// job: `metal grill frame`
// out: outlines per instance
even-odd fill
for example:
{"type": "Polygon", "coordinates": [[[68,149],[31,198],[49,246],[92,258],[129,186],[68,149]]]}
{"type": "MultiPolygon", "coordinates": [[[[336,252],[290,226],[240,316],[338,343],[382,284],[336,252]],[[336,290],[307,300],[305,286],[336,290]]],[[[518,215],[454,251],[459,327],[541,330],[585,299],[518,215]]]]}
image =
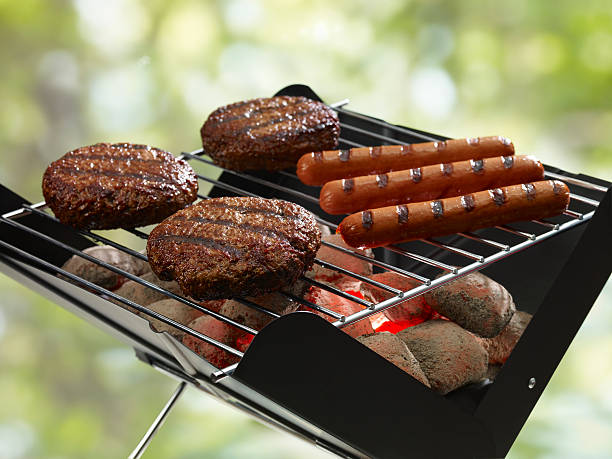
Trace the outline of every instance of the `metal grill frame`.
{"type": "MultiPolygon", "coordinates": [[[[403,257],[418,265],[442,271],[443,275],[433,278],[400,268],[395,264],[380,260],[372,260],[359,254],[352,254],[380,268],[394,271],[412,278],[422,284],[417,288],[403,292],[347,271],[324,261],[316,260],[317,264],[394,293],[391,299],[375,304],[352,296],[336,288],[305,278],[306,282],[360,304],[364,310],[346,317],[329,310],[322,305],[314,305],[298,298],[294,299],[335,319],[333,326],[341,328],[401,303],[465,274],[482,269],[496,262],[589,221],[595,213],[599,200],[582,194],[603,193],[608,189],[601,184],[564,174],[548,166],[546,173],[551,178],[558,178],[572,185],[572,210],[568,211],[562,221],[534,221],[533,225],[541,231],[530,232],[508,225],[497,228],[497,232],[515,241],[509,243],[478,234],[458,234],[451,243],[430,239],[423,242],[445,256],[451,254],[471,262],[460,266],[443,262],[440,257],[429,257],[398,247],[385,248],[381,258],[403,257]],[[494,247],[497,251],[484,255],[461,248],[461,240],[475,241],[483,247],[494,247]]],[[[442,140],[446,138],[389,124],[342,108],[340,103],[333,107],[340,113],[342,130],[341,148],[388,143],[400,144],[409,142],[442,140]],[[355,119],[370,126],[369,130],[346,121],[355,119]],[[382,132],[374,132],[371,126],[378,126],[382,132]]],[[[44,211],[44,202],[33,205],[24,205],[2,215],[1,222],[15,230],[27,233],[70,254],[82,257],[186,304],[253,335],[257,335],[257,331],[231,320],[200,305],[87,255],[78,249],[18,221],[29,214],[57,225],[57,219],[44,211]]],[[[133,302],[75,276],[27,251],[0,239],[0,250],[55,275],[61,275],[104,298],[111,298],[207,342],[241,358],[241,352],[133,302]]],[[[235,186],[228,176],[292,196],[297,203],[312,207],[319,203],[314,194],[317,190],[302,191],[272,182],[265,174],[239,173],[225,170],[218,180],[200,174],[199,178],[214,185],[214,189],[244,195],[254,195],[252,185],[245,189],[235,186]]],[[[217,383],[231,375],[238,365],[212,371],[202,379],[202,374],[191,366],[174,355],[179,365],[168,365],[168,357],[139,348],[138,355],[156,367],[171,372],[185,381],[202,386],[202,381],[217,383]]],[[[80,231],[81,235],[93,241],[110,245],[146,261],[146,256],[91,231],[80,231]]],[[[318,98],[309,88],[294,86],[283,89],[280,93],[318,98]]],[[[203,150],[182,154],[186,160],[213,164],[203,157],[203,150]]],[[[279,427],[276,414],[260,407],[259,417],[279,427]]],[[[242,298],[242,303],[278,319],[278,314],[242,298]]],[[[320,435],[318,442],[338,454],[338,446],[333,439],[322,440],[320,435]]],[[[335,225],[319,208],[317,219],[335,230],[335,225]]],[[[296,176],[283,171],[280,176],[299,187],[296,176]]],[[[285,419],[279,426],[292,431],[296,435],[295,425],[285,419]]],[[[24,269],[2,256],[3,261],[17,271],[24,269]]],[[[351,251],[329,243],[324,244],[331,248],[347,253],[351,251]]],[[[162,338],[169,346],[177,347],[169,335],[162,338]]],[[[297,435],[312,440],[312,436],[297,428],[297,435]]],[[[134,235],[146,238],[146,233],[134,229],[134,235]]],[[[352,448],[339,442],[345,453],[352,448]]],[[[232,404],[244,396],[234,394],[232,404]]],[[[254,401],[248,397],[245,401],[252,405],[254,401]]]]}

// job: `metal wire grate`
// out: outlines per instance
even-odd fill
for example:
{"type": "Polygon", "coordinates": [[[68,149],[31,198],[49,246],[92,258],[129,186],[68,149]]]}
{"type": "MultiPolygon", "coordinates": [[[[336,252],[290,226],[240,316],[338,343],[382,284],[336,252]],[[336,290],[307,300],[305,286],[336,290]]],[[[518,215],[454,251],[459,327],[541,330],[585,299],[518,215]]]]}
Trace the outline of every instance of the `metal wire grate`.
{"type": "MultiPolygon", "coordinates": [[[[427,239],[417,242],[434,250],[433,255],[419,253],[410,246],[390,246],[377,250],[374,258],[329,242],[323,242],[324,246],[366,262],[383,271],[390,271],[414,280],[420,285],[408,291],[401,291],[393,287],[320,259],[315,259],[315,264],[389,292],[393,297],[375,304],[330,285],[302,275],[302,281],[357,304],[362,308],[359,312],[346,316],[287,292],[280,292],[289,299],[330,317],[334,326],[342,328],[404,302],[463,275],[473,272],[585,222],[591,218],[599,201],[579,194],[581,189],[604,193],[606,188],[581,180],[547,171],[547,177],[563,180],[572,186],[570,209],[554,221],[533,220],[528,230],[516,225],[502,225],[486,232],[460,233],[447,240],[427,239]],[[398,256],[408,263],[396,263],[387,261],[398,256]],[[445,261],[446,254],[455,256],[452,264],[445,261]],[[465,248],[465,241],[472,243],[469,250],[465,248]],[[428,274],[433,270],[437,275],[428,274]]],[[[214,189],[243,196],[260,196],[255,189],[265,189],[267,194],[281,193],[289,199],[314,211],[317,221],[335,231],[336,226],[318,206],[317,190],[301,191],[297,189],[299,182],[295,174],[284,171],[277,174],[286,181],[296,183],[295,187],[274,182],[268,178],[245,172],[238,172],[220,168],[207,158],[202,149],[182,154],[183,159],[217,168],[223,175],[218,178],[197,174],[200,181],[213,185],[214,189]],[[241,187],[222,178],[228,176],[239,179],[241,187]]],[[[211,310],[204,305],[170,291],[97,259],[26,225],[19,222],[20,217],[31,214],[57,222],[56,218],[46,211],[45,202],[25,206],[0,216],[0,222],[101,266],[247,333],[256,335],[257,331],[211,310]]],[[[338,104],[330,106],[341,114],[341,148],[366,146],[365,142],[372,144],[407,144],[406,137],[413,141],[434,141],[439,139],[416,131],[395,126],[342,108],[338,104]],[[385,135],[376,131],[382,129],[385,135]]],[[[238,357],[242,357],[242,352],[119,295],[80,278],[30,253],[0,241],[0,247],[8,249],[56,274],[67,278],[83,287],[136,310],[238,357]]],[[[81,230],[80,234],[98,244],[106,244],[146,261],[146,255],[92,231],[81,230]]],[[[280,317],[277,313],[243,298],[234,298],[244,305],[274,318],[280,317]]],[[[236,364],[218,370],[215,376],[220,377],[231,374],[236,364]]],[[[135,235],[146,240],[148,234],[141,230],[130,230],[135,235]]],[[[210,199],[207,195],[199,194],[200,199],[210,199]]]]}

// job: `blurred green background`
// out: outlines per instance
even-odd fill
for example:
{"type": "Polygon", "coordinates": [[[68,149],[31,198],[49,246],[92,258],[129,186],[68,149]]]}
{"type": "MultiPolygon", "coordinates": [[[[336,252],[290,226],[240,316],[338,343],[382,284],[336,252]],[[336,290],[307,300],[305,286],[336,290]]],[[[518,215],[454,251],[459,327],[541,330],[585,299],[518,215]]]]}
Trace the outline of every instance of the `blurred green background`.
{"type": "MultiPolygon", "coordinates": [[[[498,2],[386,1],[150,1],[138,0],[0,1],[0,182],[34,202],[41,201],[40,181],[47,164],[69,150],[100,141],[127,141],[152,144],[177,153],[200,147],[198,130],[206,117],[217,106],[247,98],[270,95],[289,83],[307,83],[329,103],[350,97],[350,108],[396,123],[456,137],[500,134],[512,138],[519,152],[535,154],[546,163],[612,180],[612,4],[602,0],[538,2],[519,0],[498,2]]],[[[136,444],[173,389],[175,383],[134,359],[132,350],[0,274],[0,458],[43,458],[125,457],[136,444]]],[[[609,282],[510,452],[510,458],[612,458],[612,286],[609,282]]],[[[329,457],[304,443],[262,426],[205,395],[189,389],[144,457],[219,458],[296,458],[329,457]]]]}

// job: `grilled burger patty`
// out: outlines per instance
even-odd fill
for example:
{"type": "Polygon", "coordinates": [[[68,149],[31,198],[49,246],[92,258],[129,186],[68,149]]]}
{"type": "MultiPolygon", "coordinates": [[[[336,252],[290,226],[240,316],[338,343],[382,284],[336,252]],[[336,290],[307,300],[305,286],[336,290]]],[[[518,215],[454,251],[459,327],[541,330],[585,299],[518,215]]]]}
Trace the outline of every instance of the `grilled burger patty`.
{"type": "Polygon", "coordinates": [[[295,166],[302,154],[337,148],[340,129],[337,113],[322,103],[302,97],[279,96],[270,98],[261,98],[236,103],[219,108],[211,113],[201,129],[204,151],[220,166],[235,170],[266,170],[273,171],[295,166]]]}
{"type": "Polygon", "coordinates": [[[48,167],[43,176],[42,188],[46,202],[62,223],[78,228],[100,229],[129,228],[156,223],[197,199],[198,182],[190,165],[167,152],[150,146],[125,143],[99,143],[91,146],[82,147],[67,153],[48,167]]]}
{"type": "Polygon", "coordinates": [[[278,290],[294,283],[303,272],[310,268],[320,245],[321,233],[312,214],[300,206],[285,201],[246,197],[223,197],[202,201],[176,213],[165,220],[150,233],[147,246],[147,253],[151,268],[161,279],[177,281],[184,294],[199,300],[230,298],[237,296],[255,296],[278,290]]]}

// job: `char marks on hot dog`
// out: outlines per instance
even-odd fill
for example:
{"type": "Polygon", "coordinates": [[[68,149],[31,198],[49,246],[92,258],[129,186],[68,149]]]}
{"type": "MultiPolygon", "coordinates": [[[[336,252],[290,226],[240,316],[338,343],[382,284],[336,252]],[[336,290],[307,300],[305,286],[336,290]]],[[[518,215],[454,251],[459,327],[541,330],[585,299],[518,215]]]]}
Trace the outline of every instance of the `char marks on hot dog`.
{"type": "Polygon", "coordinates": [[[319,202],[322,209],[329,214],[342,214],[356,212],[360,210],[450,197],[520,183],[544,180],[544,168],[534,156],[502,156],[482,159],[432,165],[408,170],[332,181],[326,183],[321,190],[319,202]]]}
{"type": "Polygon", "coordinates": [[[330,180],[385,173],[394,171],[419,168],[428,165],[453,162],[471,159],[480,159],[497,156],[509,156],[514,155],[514,146],[509,139],[499,136],[465,139],[455,139],[444,141],[403,145],[390,145],[374,147],[363,147],[346,150],[339,150],[321,151],[305,154],[299,160],[297,166],[297,175],[304,184],[311,185],[322,185],[330,180]]]}
{"type": "Polygon", "coordinates": [[[569,189],[562,181],[548,180],[487,190],[467,195],[417,203],[379,208],[352,214],[345,218],[338,227],[338,231],[347,244],[354,247],[377,247],[395,243],[467,231],[519,221],[552,217],[560,214],[567,209],[570,198],[569,189]]]}

